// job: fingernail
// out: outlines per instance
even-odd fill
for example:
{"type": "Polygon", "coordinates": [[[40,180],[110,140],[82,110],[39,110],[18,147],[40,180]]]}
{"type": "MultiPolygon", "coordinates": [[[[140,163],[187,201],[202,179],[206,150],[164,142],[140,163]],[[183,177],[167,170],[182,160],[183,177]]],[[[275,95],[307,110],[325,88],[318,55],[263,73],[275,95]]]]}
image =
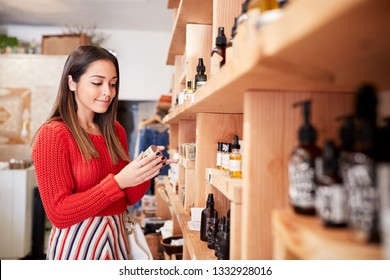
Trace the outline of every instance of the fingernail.
{"type": "Polygon", "coordinates": [[[165,160],[165,156],[164,156],[160,159],[165,160]]]}
{"type": "Polygon", "coordinates": [[[160,152],[156,152],[156,156],[159,156],[160,154],[160,152]]]}
{"type": "Polygon", "coordinates": [[[161,169],[159,169],[159,172],[161,172],[161,169]]]}
{"type": "Polygon", "coordinates": [[[164,162],[161,164],[164,166],[167,164],[164,162]]]}

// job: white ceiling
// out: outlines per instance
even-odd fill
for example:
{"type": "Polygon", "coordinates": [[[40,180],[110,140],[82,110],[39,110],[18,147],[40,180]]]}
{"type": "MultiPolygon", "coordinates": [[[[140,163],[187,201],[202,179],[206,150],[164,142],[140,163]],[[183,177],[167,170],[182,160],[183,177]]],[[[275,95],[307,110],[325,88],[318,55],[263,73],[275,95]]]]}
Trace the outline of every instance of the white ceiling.
{"type": "Polygon", "coordinates": [[[0,24],[6,25],[10,24],[17,25],[56,26],[65,27],[69,26],[87,28],[94,26],[100,29],[116,29],[137,30],[160,31],[171,31],[173,23],[172,20],[172,10],[167,9],[167,0],[0,0],[0,24]]]}

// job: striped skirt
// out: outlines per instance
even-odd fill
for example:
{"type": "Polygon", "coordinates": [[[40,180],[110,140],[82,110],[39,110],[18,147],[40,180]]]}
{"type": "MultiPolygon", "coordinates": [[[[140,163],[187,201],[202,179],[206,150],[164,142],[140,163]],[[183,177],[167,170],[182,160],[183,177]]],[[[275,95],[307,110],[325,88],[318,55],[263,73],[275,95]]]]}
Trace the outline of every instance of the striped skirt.
{"type": "Polygon", "coordinates": [[[87,219],[82,222],[65,229],[59,229],[53,226],[49,237],[47,255],[47,260],[101,260],[105,259],[118,260],[123,260],[127,259],[128,253],[128,239],[127,232],[125,228],[125,214],[112,216],[94,217],[87,219]]]}

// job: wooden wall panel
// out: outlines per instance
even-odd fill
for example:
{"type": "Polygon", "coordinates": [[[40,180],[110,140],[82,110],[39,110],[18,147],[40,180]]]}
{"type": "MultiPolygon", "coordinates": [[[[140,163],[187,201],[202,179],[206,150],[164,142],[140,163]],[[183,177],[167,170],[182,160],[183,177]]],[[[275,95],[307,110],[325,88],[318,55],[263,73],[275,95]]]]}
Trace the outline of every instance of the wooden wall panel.
{"type": "Polygon", "coordinates": [[[211,190],[206,185],[205,177],[204,176],[206,167],[216,167],[216,158],[217,142],[221,141],[226,142],[233,142],[233,135],[238,135],[240,140],[242,139],[243,133],[243,114],[222,114],[200,113],[197,114],[196,127],[196,151],[195,174],[195,187],[197,191],[195,203],[195,207],[204,207],[208,194],[211,190]]]}
{"type": "Polygon", "coordinates": [[[272,259],[271,211],[276,208],[289,207],[287,165],[291,151],[298,144],[297,132],[303,121],[302,111],[298,108],[292,108],[293,103],[308,99],[312,99],[312,123],[318,130],[318,145],[322,146],[323,141],[328,138],[337,138],[340,123],[335,121],[336,117],[352,112],[352,93],[314,93],[284,92],[253,91],[245,93],[244,99],[244,136],[243,179],[242,242],[241,259],[272,259]]]}

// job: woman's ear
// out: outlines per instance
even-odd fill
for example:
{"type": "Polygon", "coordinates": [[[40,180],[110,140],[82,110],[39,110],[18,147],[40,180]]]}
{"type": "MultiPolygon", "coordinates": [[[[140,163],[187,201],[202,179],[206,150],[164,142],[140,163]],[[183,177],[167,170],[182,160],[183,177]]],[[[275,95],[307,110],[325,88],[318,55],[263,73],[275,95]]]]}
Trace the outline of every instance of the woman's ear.
{"type": "Polygon", "coordinates": [[[76,84],[73,80],[71,75],[68,75],[68,86],[71,91],[75,91],[76,89],[76,84]]]}

